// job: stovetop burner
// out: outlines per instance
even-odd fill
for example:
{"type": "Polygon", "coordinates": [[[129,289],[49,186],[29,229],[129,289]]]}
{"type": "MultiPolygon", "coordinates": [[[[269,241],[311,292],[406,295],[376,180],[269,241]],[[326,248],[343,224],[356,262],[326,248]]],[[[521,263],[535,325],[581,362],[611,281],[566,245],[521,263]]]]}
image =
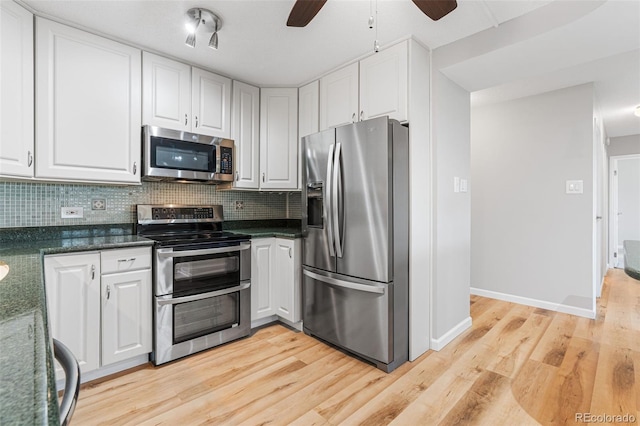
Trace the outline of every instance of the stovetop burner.
{"type": "Polygon", "coordinates": [[[250,235],[238,234],[222,230],[223,212],[221,205],[201,206],[187,206],[170,204],[172,205],[137,205],[137,219],[136,233],[140,236],[155,240],[159,246],[196,245],[211,243],[232,243],[250,240],[250,235]]]}

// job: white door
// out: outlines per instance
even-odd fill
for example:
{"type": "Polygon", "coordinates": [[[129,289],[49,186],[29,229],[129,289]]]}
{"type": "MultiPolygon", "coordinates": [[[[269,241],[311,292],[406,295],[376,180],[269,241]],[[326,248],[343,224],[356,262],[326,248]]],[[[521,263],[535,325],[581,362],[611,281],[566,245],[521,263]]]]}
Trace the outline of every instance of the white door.
{"type": "Polygon", "coordinates": [[[298,142],[297,131],[298,127],[297,120],[298,113],[297,100],[297,88],[270,88],[261,90],[260,129],[260,189],[296,189],[298,185],[298,142]]]}
{"type": "Polygon", "coordinates": [[[260,88],[236,81],[233,86],[232,138],[235,144],[235,171],[234,186],[238,188],[259,189],[259,181],[259,112],[260,88]]]}
{"type": "MultiPolygon", "coordinates": [[[[80,254],[47,256],[43,259],[48,307],[48,317],[52,336],[60,341],[70,349],[80,364],[81,372],[85,373],[97,369],[100,365],[100,256],[98,252],[80,254]]],[[[56,373],[60,379],[62,369],[58,367],[56,373]]]]}
{"type": "Polygon", "coordinates": [[[358,121],[359,117],[358,98],[359,89],[358,62],[348,66],[321,78],[319,90],[320,90],[319,105],[320,109],[319,120],[320,130],[324,130],[330,128],[358,121]]]}
{"type": "Polygon", "coordinates": [[[33,59],[33,15],[13,2],[4,1],[0,3],[0,84],[1,91],[0,106],[0,176],[33,177],[34,173],[33,163],[34,159],[34,82],[33,59]]]}
{"type": "Polygon", "coordinates": [[[408,92],[408,53],[407,42],[403,42],[363,59],[360,63],[360,120],[383,116],[403,122],[408,120],[407,112],[408,92]]]}
{"type": "Polygon", "coordinates": [[[143,75],[142,79],[143,87],[143,124],[183,131],[191,132],[192,125],[191,108],[191,66],[146,52],[143,52],[143,75]]]}
{"type": "Polygon", "coordinates": [[[228,78],[217,75],[213,73],[196,68],[192,68],[192,105],[191,110],[193,119],[192,124],[192,131],[195,133],[229,139],[231,134],[231,89],[232,81],[228,78]]]}
{"type": "Polygon", "coordinates": [[[36,17],[36,155],[36,177],[57,180],[124,183],[140,183],[141,131],[141,55],[140,50],[73,28],[36,17]]]}
{"type": "Polygon", "coordinates": [[[140,355],[151,352],[152,348],[152,314],[151,269],[106,275],[102,276],[101,284],[102,304],[102,366],[140,355]]]}
{"type": "Polygon", "coordinates": [[[614,256],[612,264],[616,267],[624,268],[624,260],[623,241],[628,240],[640,240],[640,156],[636,155],[611,157],[612,183],[612,210],[611,215],[613,228],[612,249],[614,256]]]}
{"type": "Polygon", "coordinates": [[[274,284],[277,296],[276,311],[277,315],[292,322],[300,321],[301,317],[301,290],[300,275],[301,271],[300,246],[301,248],[300,240],[295,240],[276,238],[275,245],[275,275],[274,284]]]}
{"type": "Polygon", "coordinates": [[[251,319],[252,321],[273,315],[277,312],[274,297],[274,270],[273,272],[275,238],[265,238],[263,239],[252,239],[251,246],[251,319]]]}

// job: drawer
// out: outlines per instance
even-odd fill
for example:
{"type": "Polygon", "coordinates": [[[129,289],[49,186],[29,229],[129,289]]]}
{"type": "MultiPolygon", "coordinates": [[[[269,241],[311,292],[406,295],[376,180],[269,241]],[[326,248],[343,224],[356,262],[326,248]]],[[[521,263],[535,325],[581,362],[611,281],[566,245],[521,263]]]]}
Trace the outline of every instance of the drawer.
{"type": "Polygon", "coordinates": [[[151,247],[137,247],[135,248],[117,249],[101,251],[101,267],[103,275],[111,273],[124,272],[151,268],[151,247]]]}

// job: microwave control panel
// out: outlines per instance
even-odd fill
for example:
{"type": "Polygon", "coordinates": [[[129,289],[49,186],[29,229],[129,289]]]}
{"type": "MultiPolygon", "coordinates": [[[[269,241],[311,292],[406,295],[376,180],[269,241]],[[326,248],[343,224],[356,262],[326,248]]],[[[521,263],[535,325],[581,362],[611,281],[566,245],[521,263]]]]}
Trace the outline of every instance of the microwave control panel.
{"type": "Polygon", "coordinates": [[[233,149],[229,147],[220,147],[220,173],[224,174],[233,175],[233,164],[232,155],[233,149]]]}

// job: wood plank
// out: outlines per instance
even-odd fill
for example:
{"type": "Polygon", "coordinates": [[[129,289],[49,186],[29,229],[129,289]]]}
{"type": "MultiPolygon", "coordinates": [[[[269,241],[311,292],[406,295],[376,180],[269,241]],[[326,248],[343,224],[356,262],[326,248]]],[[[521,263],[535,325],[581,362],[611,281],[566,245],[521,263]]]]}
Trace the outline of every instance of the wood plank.
{"type": "Polygon", "coordinates": [[[578,318],[574,316],[562,314],[554,316],[549,326],[540,340],[532,354],[530,359],[539,361],[558,368],[562,363],[570,340],[576,327],[578,318]]]}
{"type": "Polygon", "coordinates": [[[637,415],[638,410],[637,401],[636,375],[635,370],[640,369],[640,365],[636,365],[635,361],[639,355],[626,348],[617,348],[606,345],[601,345],[594,385],[595,391],[589,412],[596,414],[621,415],[637,415]]]}

